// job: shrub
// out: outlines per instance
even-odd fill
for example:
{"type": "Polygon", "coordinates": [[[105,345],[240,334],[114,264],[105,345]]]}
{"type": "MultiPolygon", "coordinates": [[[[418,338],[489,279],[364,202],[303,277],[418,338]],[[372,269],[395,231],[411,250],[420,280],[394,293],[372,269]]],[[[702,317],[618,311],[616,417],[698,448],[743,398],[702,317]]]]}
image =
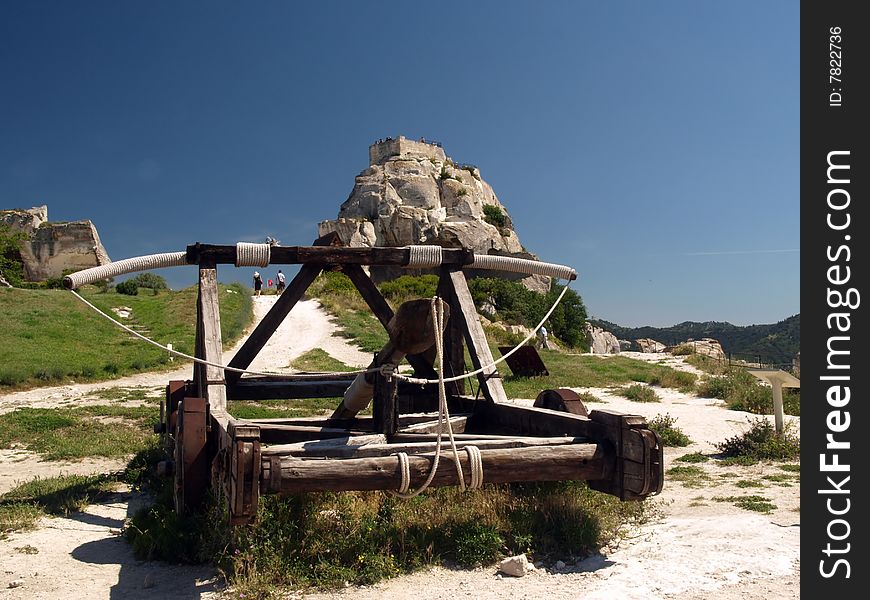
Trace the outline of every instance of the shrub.
{"type": "Polygon", "coordinates": [[[641,402],[659,402],[660,399],[654,390],[647,386],[638,384],[634,384],[619,390],[619,394],[630,400],[641,402]]]}
{"type": "Polygon", "coordinates": [[[484,221],[497,227],[501,228],[506,226],[506,217],[500,208],[494,205],[483,205],[484,221]]]}
{"type": "Polygon", "coordinates": [[[133,296],[138,294],[138,290],[139,286],[134,280],[130,279],[117,284],[115,287],[115,291],[120,294],[129,295],[133,296]]]}
{"type": "Polygon", "coordinates": [[[158,275],[148,272],[140,273],[130,280],[134,282],[141,288],[149,288],[155,290],[168,290],[169,288],[165,279],[158,275]]]}
{"type": "Polygon", "coordinates": [[[395,279],[384,282],[378,287],[386,299],[396,305],[410,299],[421,298],[430,298],[436,294],[438,279],[437,275],[430,275],[414,276],[404,275],[395,279]]]}
{"type": "Polygon", "coordinates": [[[786,427],[782,433],[778,433],[770,422],[763,418],[750,419],[750,429],[744,434],[727,439],[723,442],[715,444],[724,458],[743,457],[759,460],[788,460],[796,458],[800,455],[800,439],[790,431],[791,427],[786,427]]]}
{"type": "Polygon", "coordinates": [[[677,419],[666,413],[665,415],[657,415],[648,422],[649,428],[659,434],[664,445],[674,447],[683,447],[688,446],[691,442],[690,438],[680,429],[675,426],[677,419]]]}
{"type": "Polygon", "coordinates": [[[689,344],[683,343],[673,348],[671,354],[675,356],[686,356],[690,355],[695,354],[695,350],[693,346],[689,344]]]}

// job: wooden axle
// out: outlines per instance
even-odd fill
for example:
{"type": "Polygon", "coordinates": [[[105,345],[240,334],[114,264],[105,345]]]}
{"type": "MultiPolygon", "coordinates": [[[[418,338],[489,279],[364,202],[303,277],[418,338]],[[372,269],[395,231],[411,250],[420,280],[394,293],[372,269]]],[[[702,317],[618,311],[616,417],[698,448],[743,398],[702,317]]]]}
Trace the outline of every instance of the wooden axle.
{"type": "MultiPolygon", "coordinates": [[[[316,459],[309,460],[290,456],[268,456],[263,459],[261,471],[262,492],[288,494],[301,492],[395,490],[399,488],[401,480],[399,461],[396,456],[320,460],[316,459]]],[[[488,483],[609,479],[615,456],[609,446],[590,443],[555,446],[506,448],[480,450],[483,466],[484,481],[488,483]]],[[[452,452],[442,450],[438,467],[431,485],[437,487],[458,485],[458,478],[452,452]]],[[[434,461],[434,453],[409,455],[410,483],[412,489],[420,486],[427,478],[434,461]]],[[[466,484],[471,482],[471,467],[467,453],[463,451],[459,456],[466,484]]]]}
{"type": "MultiPolygon", "coordinates": [[[[407,266],[410,260],[410,249],[406,247],[386,247],[356,248],[332,246],[271,246],[270,251],[270,264],[314,264],[318,265],[333,264],[345,264],[387,266],[407,266]]],[[[211,261],[216,264],[237,264],[237,250],[235,245],[217,245],[197,243],[186,247],[188,264],[198,264],[205,260],[211,261]]],[[[473,251],[466,249],[456,249],[442,248],[441,253],[442,264],[459,266],[471,264],[474,259],[473,251]]]]}

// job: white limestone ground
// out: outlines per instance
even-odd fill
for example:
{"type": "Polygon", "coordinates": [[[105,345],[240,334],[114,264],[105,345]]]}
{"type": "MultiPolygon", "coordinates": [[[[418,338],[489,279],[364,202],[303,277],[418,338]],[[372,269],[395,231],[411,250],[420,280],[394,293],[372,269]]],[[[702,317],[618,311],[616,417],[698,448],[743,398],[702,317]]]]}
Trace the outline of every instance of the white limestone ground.
{"type": "MultiPolygon", "coordinates": [[[[350,587],[337,592],[304,594],[312,600],[399,600],[425,593],[431,600],[541,598],[550,600],[624,598],[700,600],[714,596],[721,600],[756,598],[779,600],[799,598],[799,562],[800,501],[798,483],[763,479],[785,474],[776,464],[726,468],[700,463],[710,479],[695,489],[669,479],[657,501],[663,515],[599,555],[569,565],[558,573],[544,567],[521,579],[500,578],[492,567],[460,572],[439,568],[361,588],[350,587]],[[769,514],[750,512],[713,497],[761,494],[778,507],[769,514]],[[737,481],[754,481],[763,487],[741,487],[737,481]]],[[[207,567],[174,566],[136,561],[129,547],[117,536],[125,518],[134,511],[135,494],[121,492],[116,497],[65,518],[44,519],[36,531],[13,534],[0,543],[0,599],[77,598],[217,598],[219,575],[207,567]]],[[[688,448],[666,448],[666,470],[678,456],[695,451],[713,453],[715,444],[746,429],[749,414],[726,410],[721,402],[657,388],[661,403],[635,403],[606,390],[585,388],[603,401],[589,406],[651,416],[667,413],[677,418],[677,425],[694,440],[688,448]]],[[[329,335],[333,329],[326,315],[312,304],[304,324],[286,325],[283,343],[273,344],[268,352],[274,358],[261,368],[278,369],[309,348],[293,344],[303,326],[306,337],[321,335],[319,346],[351,364],[366,365],[369,356],[359,352],[356,363],[342,340],[329,335]]],[[[50,407],[111,385],[104,383],[29,391],[26,400],[15,394],[0,398],[0,412],[31,402],[50,407]]],[[[11,473],[14,479],[32,478],[32,461],[0,461],[0,474],[11,473]]],[[[128,377],[112,385],[154,385],[158,392],[170,377],[165,373],[128,377]]],[[[271,299],[264,297],[256,301],[259,314],[271,299]]],[[[662,355],[632,356],[658,362],[662,355]]],[[[301,597],[300,593],[287,589],[287,597],[301,597]]],[[[188,369],[171,375],[186,377],[188,369]]],[[[799,427],[799,417],[787,419],[799,427]]]]}

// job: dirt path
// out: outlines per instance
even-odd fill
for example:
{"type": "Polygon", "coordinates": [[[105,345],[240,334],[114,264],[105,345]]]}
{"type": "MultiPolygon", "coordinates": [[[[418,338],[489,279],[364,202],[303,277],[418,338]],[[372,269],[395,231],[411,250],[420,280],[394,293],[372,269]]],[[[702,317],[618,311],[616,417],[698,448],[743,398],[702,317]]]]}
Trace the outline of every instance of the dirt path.
{"type": "MultiPolygon", "coordinates": [[[[459,572],[438,568],[367,587],[304,595],[312,600],[398,600],[416,596],[422,589],[433,600],[464,598],[497,599],[666,599],[700,600],[714,596],[721,600],[756,598],[779,600],[799,598],[800,497],[797,480],[774,464],[727,468],[700,462],[705,475],[691,487],[669,480],[657,501],[662,516],[635,531],[618,546],[579,562],[570,561],[559,571],[546,564],[521,580],[498,576],[493,568],[459,572]],[[713,498],[760,494],[777,507],[768,514],[751,512],[713,498]]],[[[213,598],[219,595],[217,573],[206,567],[180,567],[136,561],[128,545],[117,537],[125,518],[134,511],[138,496],[124,491],[113,498],[67,518],[44,519],[36,531],[14,534],[0,544],[3,568],[0,583],[0,599],[75,598],[213,598]]],[[[588,408],[605,408],[652,417],[666,413],[678,419],[676,424],[694,441],[688,448],[666,448],[666,470],[677,457],[695,451],[713,453],[718,442],[746,430],[749,414],[726,410],[719,401],[658,389],[661,403],[635,403],[601,389],[577,388],[594,393],[603,401],[588,408]]],[[[293,356],[317,346],[352,365],[352,347],[343,358],[331,346],[342,341],[330,336],[331,324],[315,310],[305,323],[287,324],[286,342],[271,344],[266,354],[273,357],[260,368],[283,368],[293,356]],[[292,347],[292,338],[303,335],[319,340],[292,347]]],[[[29,391],[31,402],[49,406],[76,401],[102,386],[164,386],[167,374],[136,376],[108,383],[29,391]]],[[[0,473],[16,472],[20,478],[34,473],[14,462],[0,462],[0,473]]],[[[0,412],[22,405],[22,397],[0,397],[0,412]]],[[[357,352],[358,365],[366,364],[368,356],[357,352]]],[[[657,362],[662,355],[632,357],[657,362]]],[[[799,428],[799,418],[788,418],[799,428]]]]}

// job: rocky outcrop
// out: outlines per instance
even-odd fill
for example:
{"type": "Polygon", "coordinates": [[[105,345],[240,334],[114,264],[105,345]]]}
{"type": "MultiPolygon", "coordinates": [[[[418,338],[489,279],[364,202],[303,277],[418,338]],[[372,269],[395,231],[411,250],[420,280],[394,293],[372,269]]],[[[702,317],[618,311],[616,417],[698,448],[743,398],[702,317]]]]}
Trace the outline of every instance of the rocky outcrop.
{"type": "MultiPolygon", "coordinates": [[[[467,247],[478,253],[507,255],[525,258],[536,258],[525,251],[518,238],[506,209],[499,201],[490,185],[482,179],[479,169],[471,165],[458,165],[448,158],[438,143],[411,140],[401,137],[378,141],[369,148],[369,166],[356,177],[354,187],[348,198],[341,206],[337,219],[319,223],[319,237],[335,231],[346,245],[361,247],[435,244],[450,248],[467,247]]],[[[408,270],[372,267],[371,276],[378,281],[413,272],[408,270]]],[[[518,276],[528,288],[546,292],[549,288],[549,278],[538,276],[526,277],[518,276]]],[[[497,274],[474,271],[470,275],[504,277],[509,275],[503,272],[497,274]]]]}
{"type": "Polygon", "coordinates": [[[674,346],[674,349],[688,347],[692,353],[703,355],[719,361],[724,361],[726,357],[725,353],[719,341],[712,338],[703,338],[699,340],[689,340],[674,346]]]}
{"type": "Polygon", "coordinates": [[[42,281],[49,278],[62,276],[64,271],[77,270],[105,264],[111,262],[101,242],[95,226],[90,220],[52,223],[48,221],[48,208],[44,205],[28,209],[17,209],[0,211],[0,220],[14,230],[23,233],[28,237],[20,242],[19,250],[24,268],[25,279],[29,281],[42,281]]]}
{"type": "Polygon", "coordinates": [[[657,341],[650,338],[641,338],[634,341],[640,352],[649,353],[659,353],[664,351],[666,347],[663,343],[657,341]]]}
{"type": "Polygon", "coordinates": [[[616,354],[620,352],[621,348],[620,343],[616,336],[610,332],[606,331],[587,322],[585,326],[591,354],[616,354]]]}

